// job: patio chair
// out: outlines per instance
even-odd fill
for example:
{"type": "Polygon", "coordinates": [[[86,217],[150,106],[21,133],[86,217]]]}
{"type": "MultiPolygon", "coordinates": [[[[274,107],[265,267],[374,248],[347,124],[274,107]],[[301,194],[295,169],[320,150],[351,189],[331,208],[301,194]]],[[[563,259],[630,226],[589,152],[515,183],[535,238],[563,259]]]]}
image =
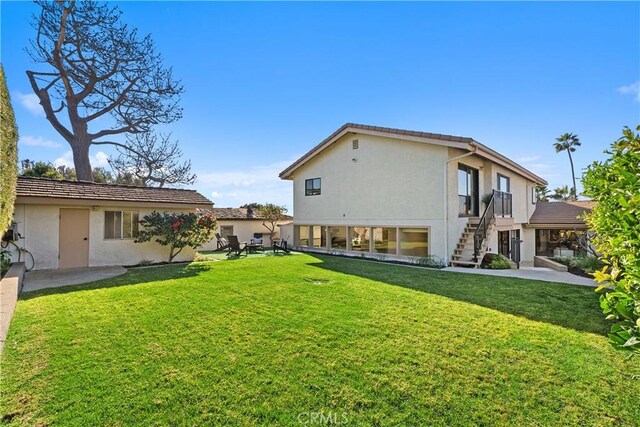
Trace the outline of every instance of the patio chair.
{"type": "Polygon", "coordinates": [[[233,253],[239,257],[244,251],[247,255],[247,246],[246,242],[239,242],[237,235],[228,235],[227,238],[229,243],[228,248],[229,246],[229,252],[228,250],[227,257],[233,253]]]}
{"type": "Polygon", "coordinates": [[[290,253],[290,248],[289,250],[288,245],[287,240],[283,239],[274,239],[272,244],[273,252],[275,253],[279,250],[281,250],[286,253],[290,253]]]}
{"type": "Polygon", "coordinates": [[[216,251],[221,251],[225,250],[229,247],[229,243],[227,239],[223,237],[218,233],[215,234],[215,235],[217,242],[217,246],[216,251]]]}

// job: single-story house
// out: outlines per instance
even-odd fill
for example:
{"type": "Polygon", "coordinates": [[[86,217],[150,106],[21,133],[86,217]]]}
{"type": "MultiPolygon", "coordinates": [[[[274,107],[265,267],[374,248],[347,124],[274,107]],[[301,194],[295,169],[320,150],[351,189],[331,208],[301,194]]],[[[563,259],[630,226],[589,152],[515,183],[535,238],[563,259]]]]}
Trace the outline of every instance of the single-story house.
{"type": "MultiPolygon", "coordinates": [[[[535,246],[527,251],[534,251],[535,255],[551,257],[558,256],[565,256],[588,255],[585,245],[584,238],[588,232],[587,225],[582,217],[586,213],[590,213],[596,203],[592,201],[558,201],[554,202],[538,202],[526,228],[534,230],[535,236],[535,246]]],[[[534,244],[529,241],[529,245],[534,244]]]]}
{"type": "Polygon", "coordinates": [[[390,259],[417,258],[436,256],[448,264],[477,267],[486,252],[496,252],[519,258],[526,265],[533,265],[535,232],[527,226],[536,208],[535,186],[548,184],[544,179],[500,153],[468,137],[346,123],[279,174],[282,179],[293,181],[294,215],[293,247],[302,250],[341,253],[346,255],[390,259]]]}
{"type": "MultiPolygon", "coordinates": [[[[199,209],[212,210],[213,203],[195,190],[142,187],[28,177],[18,177],[17,196],[15,205],[14,218],[18,238],[15,243],[33,254],[36,269],[57,269],[93,266],[134,265],[144,261],[160,262],[168,259],[168,248],[154,242],[134,243],[140,226],[138,221],[153,211],[166,212],[195,212],[199,209]]],[[[194,254],[193,250],[185,248],[175,261],[191,260],[194,254]]]]}
{"type": "MultiPolygon", "coordinates": [[[[258,212],[250,208],[213,208],[213,215],[217,219],[218,229],[218,233],[221,237],[225,238],[230,235],[237,235],[240,242],[249,242],[253,239],[262,239],[266,247],[270,244],[269,235],[270,233],[267,227],[265,227],[263,218],[258,212]]],[[[282,220],[277,222],[274,232],[273,238],[288,238],[280,235],[280,226],[292,221],[292,217],[285,215],[282,220]]],[[[218,246],[215,236],[210,242],[198,249],[200,250],[215,250],[218,246]]]]}

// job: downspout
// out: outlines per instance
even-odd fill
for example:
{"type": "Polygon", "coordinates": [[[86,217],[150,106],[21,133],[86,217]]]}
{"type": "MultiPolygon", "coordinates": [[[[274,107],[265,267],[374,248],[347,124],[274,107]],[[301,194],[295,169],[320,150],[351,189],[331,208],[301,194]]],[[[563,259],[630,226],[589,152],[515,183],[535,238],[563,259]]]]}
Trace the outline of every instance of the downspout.
{"type": "Polygon", "coordinates": [[[448,267],[449,262],[448,235],[448,166],[451,161],[454,161],[476,154],[477,150],[477,147],[472,145],[470,150],[470,152],[448,159],[445,164],[444,171],[444,193],[445,197],[444,210],[444,237],[445,259],[445,263],[448,267]]]}

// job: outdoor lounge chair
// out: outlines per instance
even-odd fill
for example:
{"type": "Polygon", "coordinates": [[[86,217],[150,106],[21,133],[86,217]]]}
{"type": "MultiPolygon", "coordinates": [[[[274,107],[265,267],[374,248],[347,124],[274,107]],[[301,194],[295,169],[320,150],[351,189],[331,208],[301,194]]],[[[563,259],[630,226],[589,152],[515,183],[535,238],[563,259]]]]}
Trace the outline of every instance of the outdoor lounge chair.
{"type": "Polygon", "coordinates": [[[247,246],[246,242],[239,242],[237,235],[229,235],[227,237],[229,245],[228,246],[229,250],[227,256],[231,255],[233,253],[238,256],[243,252],[247,253],[247,246]]]}
{"type": "Polygon", "coordinates": [[[275,253],[279,250],[281,250],[286,253],[290,253],[290,248],[289,250],[288,245],[287,240],[283,239],[274,239],[272,244],[273,252],[275,253]]]}
{"type": "Polygon", "coordinates": [[[215,235],[217,242],[217,246],[216,251],[222,251],[228,249],[229,245],[229,243],[227,239],[223,237],[218,233],[215,234],[215,235]]]}

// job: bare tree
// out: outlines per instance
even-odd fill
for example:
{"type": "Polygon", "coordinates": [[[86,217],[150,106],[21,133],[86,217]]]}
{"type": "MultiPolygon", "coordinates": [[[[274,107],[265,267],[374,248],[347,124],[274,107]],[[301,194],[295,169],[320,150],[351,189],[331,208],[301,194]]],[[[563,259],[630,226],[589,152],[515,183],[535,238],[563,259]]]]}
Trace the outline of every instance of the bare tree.
{"type": "Polygon", "coordinates": [[[117,141],[117,135],[146,133],[156,124],[172,122],[181,118],[182,110],[177,104],[184,87],[172,76],[172,69],[163,67],[161,56],[156,53],[150,36],[139,37],[137,30],[120,21],[121,12],[115,7],[93,1],[56,1],[36,0],[42,12],[32,18],[37,34],[28,50],[34,62],[51,66],[46,71],[26,71],[32,88],[39,99],[48,120],[56,130],[71,146],[78,180],[92,180],[89,158],[90,145],[112,145],[131,150],[125,143],[117,141]],[[111,117],[111,128],[103,122],[106,117],[111,117]],[[93,130],[91,125],[103,128],[93,130]]]}
{"type": "Polygon", "coordinates": [[[158,135],[151,132],[142,134],[135,134],[127,137],[128,141],[127,148],[118,147],[119,155],[116,159],[108,161],[118,176],[123,176],[130,173],[146,186],[155,186],[162,187],[167,184],[171,185],[180,184],[191,184],[195,182],[197,176],[191,172],[191,161],[179,162],[182,154],[177,141],[170,141],[170,135],[158,135]]]}

